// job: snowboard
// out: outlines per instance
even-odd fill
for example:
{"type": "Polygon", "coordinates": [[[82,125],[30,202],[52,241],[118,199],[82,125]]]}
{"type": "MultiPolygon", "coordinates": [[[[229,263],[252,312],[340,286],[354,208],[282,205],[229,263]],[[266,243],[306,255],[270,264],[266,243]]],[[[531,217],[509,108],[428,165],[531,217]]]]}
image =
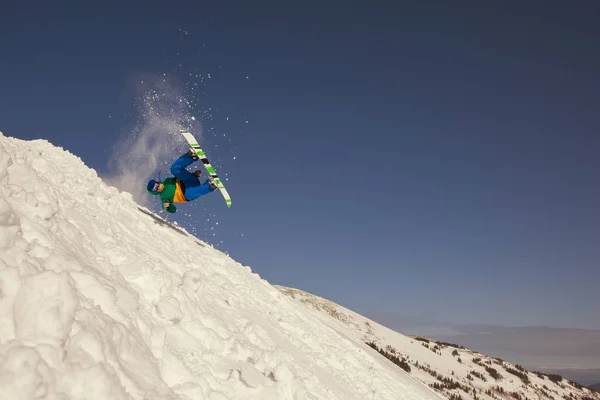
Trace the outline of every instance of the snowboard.
{"type": "Polygon", "coordinates": [[[212,177],[214,182],[226,201],[227,207],[231,207],[231,199],[229,195],[222,182],[211,165],[203,150],[202,150],[194,136],[186,129],[180,129],[180,132],[189,144],[191,148],[198,156],[208,172],[212,177]]]}

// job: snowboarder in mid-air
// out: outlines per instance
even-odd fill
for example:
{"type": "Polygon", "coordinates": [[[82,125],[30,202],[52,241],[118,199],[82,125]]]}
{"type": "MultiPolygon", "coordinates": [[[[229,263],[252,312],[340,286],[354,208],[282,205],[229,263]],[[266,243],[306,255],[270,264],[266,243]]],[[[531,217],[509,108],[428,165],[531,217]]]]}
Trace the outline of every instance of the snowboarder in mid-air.
{"type": "Polygon", "coordinates": [[[162,182],[154,179],[149,180],[147,184],[147,189],[150,194],[155,195],[159,195],[164,209],[170,213],[176,213],[176,207],[172,204],[175,202],[186,202],[191,201],[201,196],[214,191],[217,187],[212,178],[208,179],[201,184],[199,179],[202,171],[189,172],[186,168],[194,162],[198,160],[198,156],[191,150],[177,159],[171,166],[171,173],[175,176],[167,178],[162,182]]]}

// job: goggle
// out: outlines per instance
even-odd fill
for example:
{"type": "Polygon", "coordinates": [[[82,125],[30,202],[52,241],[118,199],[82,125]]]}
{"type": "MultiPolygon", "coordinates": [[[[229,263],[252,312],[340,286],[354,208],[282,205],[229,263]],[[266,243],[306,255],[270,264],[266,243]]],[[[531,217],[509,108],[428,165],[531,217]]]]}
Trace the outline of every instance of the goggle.
{"type": "Polygon", "coordinates": [[[152,192],[156,192],[158,190],[160,183],[156,182],[158,183],[155,183],[152,189],[152,192]]]}

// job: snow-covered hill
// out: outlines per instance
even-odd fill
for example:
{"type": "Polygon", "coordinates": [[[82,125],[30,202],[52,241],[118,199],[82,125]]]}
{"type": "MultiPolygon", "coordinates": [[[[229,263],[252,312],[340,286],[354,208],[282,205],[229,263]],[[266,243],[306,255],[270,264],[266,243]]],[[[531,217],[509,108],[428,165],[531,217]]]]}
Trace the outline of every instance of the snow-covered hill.
{"type": "Polygon", "coordinates": [[[414,377],[451,399],[514,399],[518,400],[541,399],[573,399],[600,400],[600,394],[557,375],[548,375],[528,371],[518,365],[478,353],[450,343],[442,343],[422,337],[410,337],[398,333],[326,299],[292,288],[276,286],[280,291],[312,311],[317,319],[321,320],[323,324],[346,334],[350,328],[355,339],[371,344],[400,369],[406,370],[414,377]]]}
{"type": "Polygon", "coordinates": [[[134,202],[131,196],[107,185],[77,157],[43,140],[25,141],[0,135],[0,400],[41,399],[161,399],[440,399],[437,393],[380,356],[355,335],[352,326],[346,330],[322,323],[313,312],[286,296],[244,266],[178,228],[174,228],[134,202]]]}

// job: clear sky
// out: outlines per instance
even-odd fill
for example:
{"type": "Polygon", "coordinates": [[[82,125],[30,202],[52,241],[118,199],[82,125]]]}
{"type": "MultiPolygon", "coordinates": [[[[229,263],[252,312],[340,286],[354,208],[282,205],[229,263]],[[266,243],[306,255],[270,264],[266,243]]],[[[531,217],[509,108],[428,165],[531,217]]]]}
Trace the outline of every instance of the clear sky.
{"type": "MultiPolygon", "coordinates": [[[[0,131],[22,139],[45,138],[77,155],[102,175],[110,173],[110,158],[120,137],[132,129],[140,115],[134,99],[136,85],[150,74],[179,82],[203,122],[203,146],[226,180],[234,203],[230,210],[217,193],[182,207],[174,220],[188,228],[192,220],[202,238],[209,240],[272,283],[296,287],[328,298],[361,313],[377,312],[467,324],[543,325],[600,329],[600,211],[600,129],[600,4],[595,1],[463,2],[431,1],[381,2],[193,2],[141,2],[4,4],[0,16],[0,131]]],[[[139,176],[139,186],[149,177],[139,176]]]]}

